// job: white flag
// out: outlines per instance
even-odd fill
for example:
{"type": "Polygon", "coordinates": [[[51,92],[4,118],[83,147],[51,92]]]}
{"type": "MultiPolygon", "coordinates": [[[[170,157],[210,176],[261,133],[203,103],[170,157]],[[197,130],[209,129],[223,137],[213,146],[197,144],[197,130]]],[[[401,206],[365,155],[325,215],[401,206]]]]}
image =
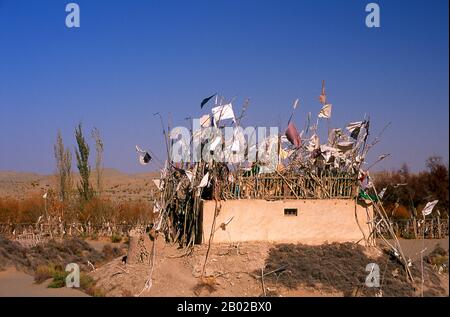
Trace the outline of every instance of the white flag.
{"type": "Polygon", "coordinates": [[[357,129],[362,127],[363,123],[363,121],[360,121],[356,122],[352,122],[347,125],[346,129],[350,132],[352,132],[357,129]]]}
{"type": "Polygon", "coordinates": [[[207,172],[202,179],[199,185],[198,184],[198,188],[202,188],[205,187],[208,183],[209,176],[209,172],[207,172]]]}
{"type": "Polygon", "coordinates": [[[235,118],[233,110],[232,105],[231,103],[225,105],[212,108],[212,113],[214,117],[214,120],[216,123],[220,121],[220,120],[231,119],[235,122],[235,118]]]}
{"type": "Polygon", "coordinates": [[[211,119],[210,115],[206,114],[207,115],[203,115],[199,120],[200,122],[200,126],[203,128],[206,128],[211,126],[211,119]]]}
{"type": "Polygon", "coordinates": [[[424,216],[431,214],[432,211],[435,206],[438,202],[438,200],[433,200],[435,201],[429,202],[427,203],[424,208],[422,212],[424,216]]]}
{"type": "Polygon", "coordinates": [[[348,141],[342,141],[337,144],[337,148],[341,151],[345,153],[353,148],[354,142],[348,141]]]}
{"type": "Polygon", "coordinates": [[[319,118],[330,118],[331,116],[332,105],[331,104],[327,104],[323,106],[318,115],[319,118]]]}
{"type": "Polygon", "coordinates": [[[231,148],[231,151],[234,152],[239,152],[240,148],[240,143],[238,139],[236,137],[233,141],[231,148]]]}
{"type": "Polygon", "coordinates": [[[160,179],[153,179],[153,181],[156,187],[160,190],[162,189],[162,184],[160,179]]]}
{"type": "Polygon", "coordinates": [[[209,150],[211,151],[215,151],[216,147],[221,143],[222,139],[220,136],[218,136],[211,142],[209,150]]]}
{"type": "Polygon", "coordinates": [[[44,199],[48,199],[47,198],[48,193],[46,192],[43,196],[44,199]]]}
{"type": "Polygon", "coordinates": [[[186,170],[185,172],[187,177],[188,177],[189,181],[192,182],[193,178],[193,173],[190,171],[186,170]]]}
{"type": "Polygon", "coordinates": [[[136,150],[139,156],[139,158],[138,159],[141,165],[146,165],[150,162],[152,158],[151,157],[147,152],[143,150],[137,145],[136,146],[136,150]]]}
{"type": "Polygon", "coordinates": [[[378,195],[379,198],[382,199],[385,193],[387,188],[386,187],[382,189],[378,195]]]}

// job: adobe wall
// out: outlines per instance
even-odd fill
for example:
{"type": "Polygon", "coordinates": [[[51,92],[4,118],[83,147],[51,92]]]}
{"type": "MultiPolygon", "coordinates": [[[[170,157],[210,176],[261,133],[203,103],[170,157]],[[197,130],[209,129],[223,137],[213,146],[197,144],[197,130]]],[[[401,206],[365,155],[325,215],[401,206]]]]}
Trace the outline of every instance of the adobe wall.
{"type": "MultiPolygon", "coordinates": [[[[308,199],[304,200],[269,201],[263,200],[233,200],[221,201],[221,209],[216,221],[216,229],[213,242],[265,241],[278,242],[292,242],[316,245],[327,242],[356,242],[364,237],[355,218],[355,212],[359,223],[367,238],[369,233],[368,222],[368,213],[371,219],[373,212],[371,207],[366,208],[355,204],[355,200],[347,199],[335,199],[319,200],[308,199]],[[297,215],[285,215],[285,208],[297,208],[297,215]],[[226,230],[221,230],[220,225],[233,216],[233,220],[226,226],[226,230]]],[[[211,230],[215,206],[215,201],[203,201],[202,215],[203,243],[208,242],[211,230]]]]}

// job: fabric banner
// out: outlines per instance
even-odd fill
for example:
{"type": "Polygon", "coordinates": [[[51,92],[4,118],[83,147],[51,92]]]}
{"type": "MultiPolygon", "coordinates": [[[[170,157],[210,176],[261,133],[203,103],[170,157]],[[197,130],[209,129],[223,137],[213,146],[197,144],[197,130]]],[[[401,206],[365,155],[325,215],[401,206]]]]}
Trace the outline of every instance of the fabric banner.
{"type": "Polygon", "coordinates": [[[231,102],[230,104],[225,105],[212,108],[212,113],[214,117],[214,120],[216,123],[220,121],[220,120],[231,119],[235,122],[235,118],[231,102]]]}
{"type": "Polygon", "coordinates": [[[318,115],[319,118],[330,118],[331,116],[332,105],[331,104],[327,104],[323,106],[318,115]]]}
{"type": "Polygon", "coordinates": [[[353,139],[357,139],[359,134],[362,127],[365,123],[365,121],[361,121],[357,122],[353,122],[348,124],[346,128],[351,134],[351,136],[353,139]]]}
{"type": "Polygon", "coordinates": [[[206,128],[211,126],[211,119],[210,115],[206,114],[207,115],[203,115],[199,120],[200,122],[200,126],[203,128],[206,128]]]}
{"type": "Polygon", "coordinates": [[[429,202],[427,203],[422,212],[424,216],[431,214],[432,211],[435,206],[438,202],[438,200],[433,200],[435,201],[429,202]]]}
{"type": "Polygon", "coordinates": [[[217,95],[217,93],[214,94],[202,100],[201,104],[201,108],[203,108],[203,106],[207,103],[208,103],[209,100],[213,98],[213,97],[217,95]]]}
{"type": "Polygon", "coordinates": [[[151,161],[152,157],[147,152],[142,150],[139,146],[136,145],[136,150],[139,156],[139,161],[141,165],[146,165],[151,161]]]}
{"type": "Polygon", "coordinates": [[[199,185],[198,184],[198,188],[202,188],[207,186],[209,178],[209,172],[207,172],[203,177],[199,185]]]}
{"type": "Polygon", "coordinates": [[[290,142],[292,144],[297,148],[299,148],[301,144],[301,139],[297,129],[295,126],[296,125],[292,122],[290,122],[286,131],[285,134],[287,138],[290,142]]]}

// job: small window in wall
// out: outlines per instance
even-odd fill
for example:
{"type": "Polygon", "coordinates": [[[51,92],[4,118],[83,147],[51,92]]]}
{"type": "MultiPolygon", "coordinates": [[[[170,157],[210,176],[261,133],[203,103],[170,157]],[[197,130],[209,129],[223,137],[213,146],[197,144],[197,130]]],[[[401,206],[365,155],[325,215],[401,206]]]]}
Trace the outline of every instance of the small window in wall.
{"type": "Polygon", "coordinates": [[[297,208],[285,208],[284,211],[284,215],[287,216],[297,216],[297,208]]]}

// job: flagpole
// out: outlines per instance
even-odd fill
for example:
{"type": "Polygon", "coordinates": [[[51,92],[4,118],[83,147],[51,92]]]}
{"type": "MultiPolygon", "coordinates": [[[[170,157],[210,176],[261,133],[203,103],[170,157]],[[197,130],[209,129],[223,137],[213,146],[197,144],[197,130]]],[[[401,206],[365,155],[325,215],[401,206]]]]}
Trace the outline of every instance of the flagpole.
{"type": "Polygon", "coordinates": [[[154,116],[158,115],[160,119],[161,124],[163,131],[163,133],[165,140],[167,155],[167,160],[170,161],[169,147],[168,143],[167,136],[164,125],[162,117],[160,113],[158,112],[154,114],[154,116]]]}
{"type": "Polygon", "coordinates": [[[293,108],[293,109],[288,121],[288,125],[287,123],[288,127],[293,117],[295,111],[299,103],[299,99],[298,98],[294,101],[293,108]]]}

